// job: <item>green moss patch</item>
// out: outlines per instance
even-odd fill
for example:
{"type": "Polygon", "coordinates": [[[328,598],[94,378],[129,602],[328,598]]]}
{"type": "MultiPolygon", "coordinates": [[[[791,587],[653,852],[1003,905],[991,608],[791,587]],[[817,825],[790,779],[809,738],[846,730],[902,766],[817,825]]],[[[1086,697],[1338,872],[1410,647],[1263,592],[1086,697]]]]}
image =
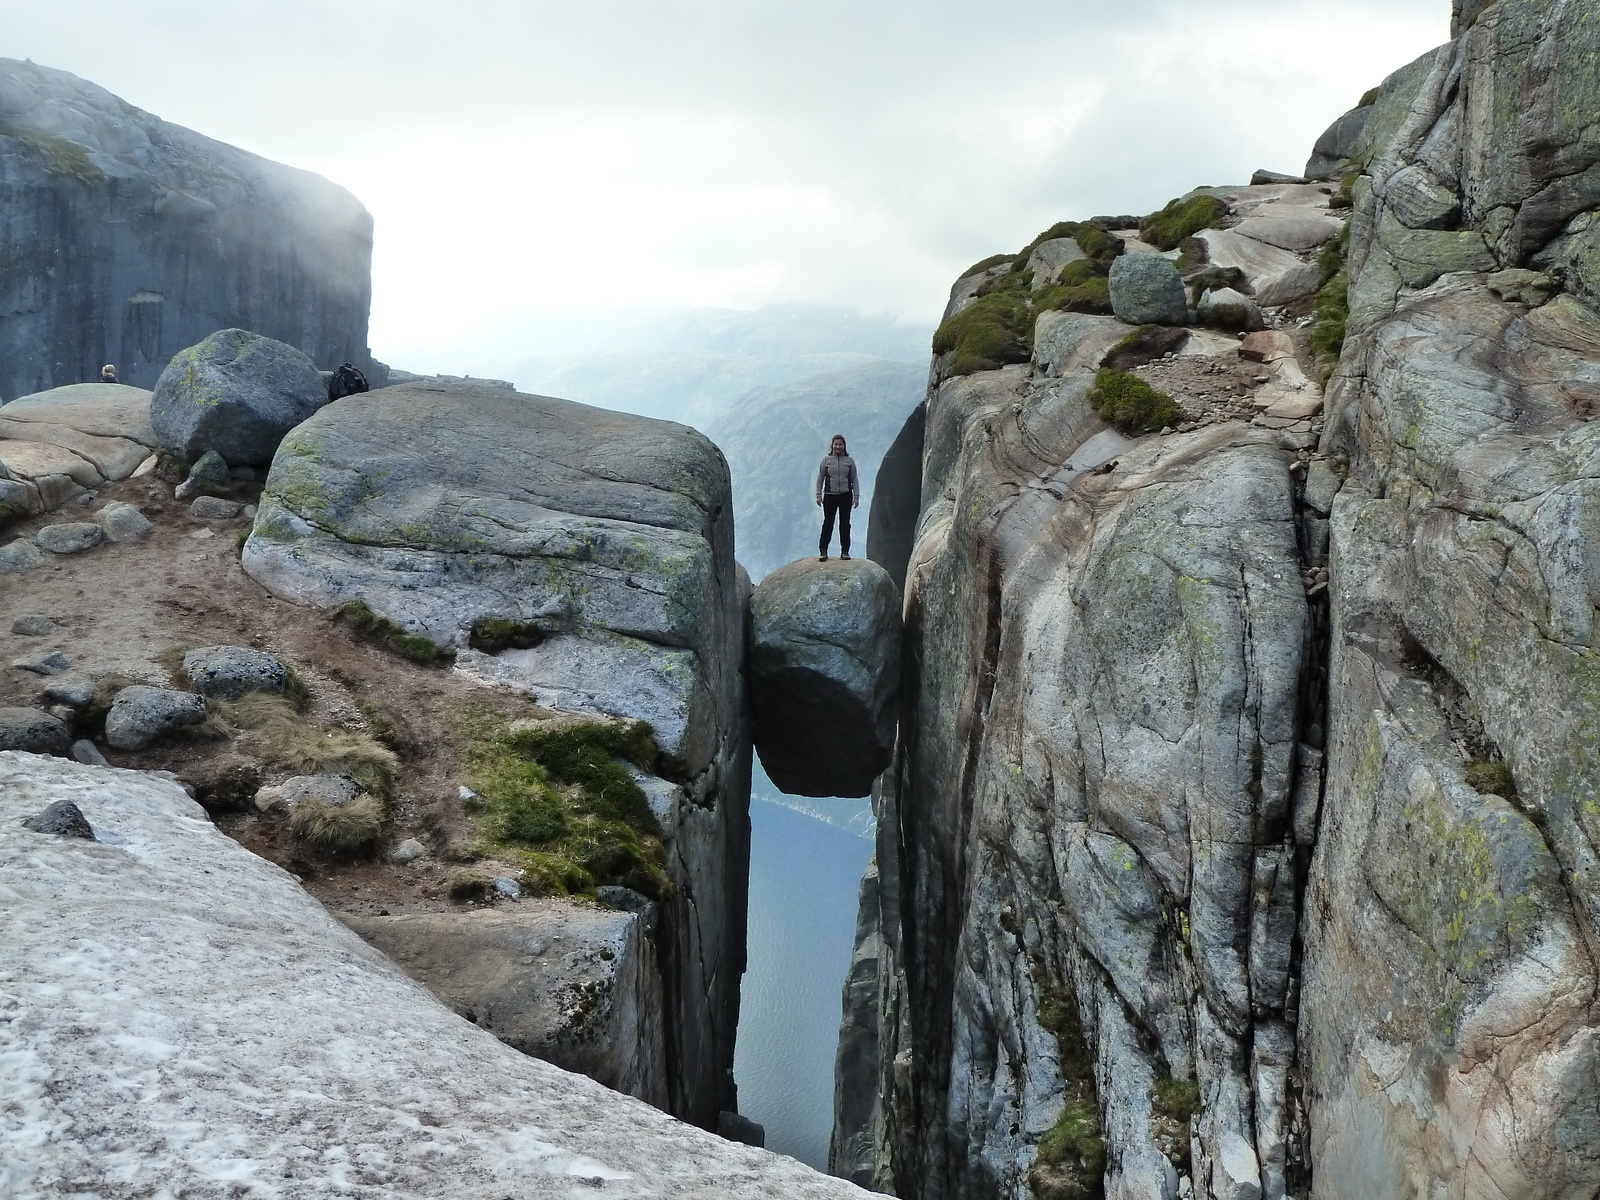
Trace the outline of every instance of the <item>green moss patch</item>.
{"type": "Polygon", "coordinates": [[[1207,228],[1215,227],[1227,214],[1227,205],[1216,197],[1203,194],[1184,199],[1174,199],[1158,212],[1147,217],[1140,225],[1141,240],[1164,250],[1176,249],[1183,240],[1207,228]]]}
{"type": "Polygon", "coordinates": [[[1088,397],[1095,410],[1109,423],[1131,435],[1156,431],[1177,421],[1181,416],[1181,409],[1170,396],[1155,389],[1137,375],[1130,372],[1103,367],[1097,373],[1088,397]]]}
{"type": "Polygon", "coordinates": [[[958,276],[959,279],[965,279],[985,272],[1004,263],[1013,263],[1015,256],[1006,254],[997,254],[986,258],[974,264],[958,276]]]}
{"type": "Polygon", "coordinates": [[[104,172],[95,165],[84,147],[68,140],[37,133],[8,122],[0,122],[0,134],[21,143],[41,159],[47,172],[67,177],[81,183],[92,184],[103,182],[106,178],[104,172]]]}
{"type": "Polygon", "coordinates": [[[1121,372],[1161,359],[1165,354],[1175,353],[1187,342],[1189,334],[1185,328],[1171,326],[1145,325],[1127,335],[1107,352],[1099,365],[1121,372]]]}
{"type": "Polygon", "coordinates": [[[543,893],[591,895],[598,884],[621,884],[658,899],[668,891],[659,824],[624,761],[652,771],[659,755],[649,726],[642,722],[555,720],[511,725],[497,714],[473,710],[462,717],[468,740],[468,786],[476,797],[467,803],[482,832],[485,852],[521,862],[527,874],[525,885],[543,893]]]}
{"type": "Polygon", "coordinates": [[[1478,792],[1496,795],[1509,800],[1517,799],[1517,790],[1514,778],[1508,765],[1500,759],[1474,759],[1467,764],[1464,770],[1465,781],[1478,792]]]}
{"type": "Polygon", "coordinates": [[[955,354],[945,374],[952,377],[1026,361],[1031,357],[1034,311],[1030,298],[1019,291],[994,291],[978,299],[943,323],[934,334],[933,349],[935,354],[955,354]]]}
{"type": "Polygon", "coordinates": [[[1093,1078],[1093,1061],[1079,1017],[1075,995],[1070,984],[1048,987],[1040,993],[1039,1025],[1055,1036],[1064,1089],[1064,1107],[1058,1120],[1041,1138],[1029,1176],[1030,1189],[1037,1200],[1092,1200],[1103,1195],[1103,1178],[1106,1165],[1106,1145],[1093,1078]]]}
{"type": "Polygon", "coordinates": [[[375,613],[363,601],[355,600],[346,603],[333,613],[334,621],[349,628],[364,640],[383,647],[419,665],[430,666],[447,664],[454,661],[454,650],[438,645],[424,636],[410,633],[387,619],[375,613]]]}
{"type": "Polygon", "coordinates": [[[499,618],[483,618],[473,624],[469,636],[470,648],[486,653],[495,654],[507,649],[529,649],[540,645],[549,634],[539,623],[499,618]]]}

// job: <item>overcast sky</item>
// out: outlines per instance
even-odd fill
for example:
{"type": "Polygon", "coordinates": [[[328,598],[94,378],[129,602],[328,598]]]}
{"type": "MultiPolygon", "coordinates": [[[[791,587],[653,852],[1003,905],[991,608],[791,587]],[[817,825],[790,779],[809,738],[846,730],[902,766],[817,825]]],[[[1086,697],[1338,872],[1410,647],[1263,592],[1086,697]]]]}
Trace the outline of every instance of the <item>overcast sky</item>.
{"type": "Polygon", "coordinates": [[[551,330],[571,327],[570,316],[673,303],[751,308],[778,301],[842,305],[931,324],[957,271],[986,254],[1019,247],[1052,221],[1109,212],[1147,212],[1194,185],[1243,181],[1257,166],[1297,172],[1320,131],[1382,77],[1448,37],[1448,0],[561,0],[0,0],[0,53],[72,71],[167,119],[281,161],[316,170],[353,190],[377,218],[372,344],[379,357],[428,371],[520,352],[550,353],[551,330]]]}

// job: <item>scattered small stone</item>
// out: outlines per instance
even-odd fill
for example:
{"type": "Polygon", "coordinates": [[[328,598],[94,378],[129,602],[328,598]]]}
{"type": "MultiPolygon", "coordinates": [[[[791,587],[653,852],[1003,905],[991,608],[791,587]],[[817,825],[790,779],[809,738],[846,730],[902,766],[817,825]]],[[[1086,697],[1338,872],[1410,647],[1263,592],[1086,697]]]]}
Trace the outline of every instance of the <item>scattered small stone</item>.
{"type": "Polygon", "coordinates": [[[130,478],[142,478],[154,472],[159,461],[159,455],[151,454],[133,472],[130,478]]]}
{"type": "Polygon", "coordinates": [[[288,668],[276,657],[263,651],[241,646],[212,646],[193,649],[183,656],[183,670],[194,689],[202,695],[219,699],[236,700],[251,692],[284,693],[290,678],[288,668]]]}
{"type": "Polygon", "coordinates": [[[174,495],[177,500],[187,500],[200,494],[212,494],[227,489],[230,484],[230,473],[226,461],[215,450],[207,450],[192,466],[188,476],[175,490],[174,495]]]}
{"type": "Polygon", "coordinates": [[[39,548],[55,554],[71,554],[85,551],[101,544],[106,535],[100,525],[90,522],[67,522],[46,526],[35,533],[34,542],[39,548]]]}
{"type": "Polygon", "coordinates": [[[53,705],[46,710],[51,715],[66,724],[71,724],[77,717],[76,711],[68,705],[53,705]]]}
{"type": "Polygon", "coordinates": [[[63,705],[76,710],[86,708],[93,702],[97,686],[90,680],[79,678],[68,680],[57,680],[45,686],[41,693],[41,698],[46,704],[63,705]]]}
{"type": "Polygon", "coordinates": [[[137,507],[121,502],[111,502],[99,511],[97,519],[107,538],[115,543],[141,540],[153,532],[153,525],[137,507]]]}
{"type": "Polygon", "coordinates": [[[35,637],[49,636],[57,632],[60,627],[48,617],[41,615],[26,615],[14,619],[11,628],[11,633],[18,636],[35,637]]]}
{"type": "Polygon", "coordinates": [[[239,516],[242,506],[239,502],[207,495],[203,495],[196,498],[189,507],[189,513],[193,518],[206,520],[229,520],[239,516]]]}
{"type": "Polygon", "coordinates": [[[10,750],[41,754],[60,754],[66,752],[71,743],[70,731],[64,722],[38,709],[22,707],[0,708],[0,750],[10,750]]]}
{"type": "Polygon", "coordinates": [[[522,893],[520,885],[513,878],[501,876],[493,878],[493,885],[495,893],[500,897],[513,900],[520,899],[522,893]]]}
{"type": "Polygon", "coordinates": [[[293,776],[279,785],[261,788],[255,795],[256,808],[264,812],[279,809],[290,811],[308,801],[317,801],[333,807],[342,807],[350,803],[359,793],[359,786],[347,776],[334,774],[293,776]]]}
{"type": "Polygon", "coordinates": [[[76,761],[85,765],[107,767],[111,765],[92,740],[80,739],[72,744],[69,755],[76,761]]]}
{"type": "Polygon", "coordinates": [[[24,827],[41,834],[92,840],[96,840],[92,827],[80,809],[70,800],[63,799],[55,801],[39,813],[20,822],[24,827]]]}
{"type": "Polygon", "coordinates": [[[192,532],[187,535],[190,539],[199,540],[204,540],[209,539],[215,536],[215,531],[211,528],[207,527],[192,532]]]}
{"type": "Polygon", "coordinates": [[[403,841],[390,852],[389,859],[393,864],[402,866],[407,865],[425,856],[426,851],[423,845],[415,838],[403,841]]]}
{"type": "Polygon", "coordinates": [[[185,727],[198,724],[205,720],[207,712],[204,698],[199,694],[136,684],[117,692],[106,718],[106,740],[111,747],[121,750],[140,750],[159,738],[185,727]]]}
{"type": "Polygon", "coordinates": [[[258,506],[254,504],[246,504],[242,509],[240,514],[244,519],[253,520],[257,516],[258,510],[258,506]]]}
{"type": "Polygon", "coordinates": [[[14,660],[10,665],[14,668],[29,671],[39,675],[48,676],[59,674],[69,669],[72,664],[60,650],[52,650],[14,660]]]}
{"type": "Polygon", "coordinates": [[[473,791],[464,785],[459,787],[458,791],[459,799],[463,801],[470,801],[478,798],[478,794],[473,791]]]}

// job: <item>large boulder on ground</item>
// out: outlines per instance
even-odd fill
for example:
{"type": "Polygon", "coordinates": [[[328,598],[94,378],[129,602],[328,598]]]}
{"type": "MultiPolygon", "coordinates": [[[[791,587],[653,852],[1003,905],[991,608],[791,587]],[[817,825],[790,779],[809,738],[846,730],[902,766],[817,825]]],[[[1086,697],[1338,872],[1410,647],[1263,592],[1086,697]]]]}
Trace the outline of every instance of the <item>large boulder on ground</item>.
{"type": "Polygon", "coordinates": [[[454,655],[455,670],[477,681],[516,689],[555,709],[646,720],[686,800],[661,814],[672,893],[664,902],[662,960],[678,964],[665,1001],[672,1112],[707,1128],[735,1104],[730,1071],[744,948],[744,895],[748,837],[749,733],[743,671],[748,580],[733,559],[733,518],[727,465],[711,441],[684,426],[461,381],[425,380],[341,399],[286,436],[272,464],[241,563],[249,574],[280,597],[332,611],[359,600],[376,621],[454,655]]]}
{"type": "Polygon", "coordinates": [[[0,750],[13,750],[44,754],[65,754],[72,743],[70,731],[62,721],[49,713],[34,708],[20,707],[0,707],[0,750]]]}
{"type": "Polygon", "coordinates": [[[1357,153],[1363,133],[1374,110],[1373,106],[1368,104],[1349,111],[1340,117],[1318,138],[1304,172],[1307,180],[1336,180],[1355,168],[1354,158],[1357,153]]]}
{"type": "Polygon", "coordinates": [[[249,647],[233,646],[210,646],[189,650],[183,657],[183,670],[192,687],[201,695],[218,699],[236,700],[251,692],[283,693],[289,684],[289,671],[283,662],[272,654],[249,647]]]}
{"type": "Polygon", "coordinates": [[[348,1194],[409,1200],[471,1200],[512,1195],[540,1200],[591,1193],[629,1197],[745,1196],[806,1200],[864,1195],[788,1158],[727,1142],[594,1082],[522,1054],[451,1011],[335,919],[285,872],[226,837],[175,784],[152,776],[6,752],[0,755],[0,873],[6,888],[0,919],[7,983],[0,1037],[0,1094],[5,1095],[5,1176],[17,1194],[36,1194],[63,1179],[84,1195],[330,1194],[334,1180],[349,1178],[348,1194]],[[63,798],[78,804],[100,841],[25,831],[19,823],[63,798]]]}
{"type": "Polygon", "coordinates": [[[327,392],[314,363],[306,354],[287,344],[240,329],[225,329],[176,354],[157,382],[150,417],[163,448],[189,462],[214,449],[230,466],[268,464],[284,435],[327,403],[327,392]]]}
{"type": "Polygon", "coordinates": [[[1196,308],[1201,325],[1237,331],[1256,331],[1264,328],[1264,317],[1259,307],[1253,300],[1232,288],[1219,288],[1205,292],[1196,308]]]}
{"type": "Polygon", "coordinates": [[[669,1101],[663,1049],[662,981],[653,946],[639,914],[550,900],[491,909],[384,916],[341,916],[345,924],[390,957],[448,1006],[516,1049],[663,1108],[669,1101]]]}
{"type": "Polygon", "coordinates": [[[869,794],[875,777],[888,765],[893,750],[902,635],[899,591],[886,571],[871,561],[824,562],[800,561],[770,573],[753,594],[751,604],[751,690],[754,739],[762,764],[772,781],[786,793],[821,797],[857,797],[869,794]]]}
{"type": "Polygon", "coordinates": [[[1153,254],[1123,254],[1112,263],[1109,282],[1112,309],[1119,320],[1134,325],[1157,324],[1182,325],[1187,320],[1187,297],[1177,266],[1164,256],[1153,254]]]}
{"type": "Polygon", "coordinates": [[[150,422],[151,393],[140,388],[86,382],[17,398],[0,408],[0,460],[12,466],[20,481],[63,472],[81,483],[94,484],[93,475],[113,482],[127,478],[147,459],[158,442],[150,422]],[[53,464],[37,457],[46,447],[60,458],[53,464]]]}
{"type": "Polygon", "coordinates": [[[117,691],[106,717],[105,730],[107,743],[118,750],[139,750],[184,727],[198,724],[205,720],[207,712],[204,698],[198,694],[135,684],[117,691]]]}

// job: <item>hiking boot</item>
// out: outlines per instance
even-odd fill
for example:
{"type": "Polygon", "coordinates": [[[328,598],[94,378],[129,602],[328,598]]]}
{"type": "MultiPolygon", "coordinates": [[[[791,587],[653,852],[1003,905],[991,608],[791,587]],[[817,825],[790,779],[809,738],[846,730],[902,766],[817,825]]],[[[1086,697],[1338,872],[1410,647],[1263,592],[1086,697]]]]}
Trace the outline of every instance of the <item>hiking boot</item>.
{"type": "Polygon", "coordinates": [[[829,557],[826,553],[819,555],[818,562],[828,562],[829,557]]]}
{"type": "Polygon", "coordinates": [[[840,555],[841,560],[850,560],[851,556],[849,553],[845,552],[840,555]]]}

